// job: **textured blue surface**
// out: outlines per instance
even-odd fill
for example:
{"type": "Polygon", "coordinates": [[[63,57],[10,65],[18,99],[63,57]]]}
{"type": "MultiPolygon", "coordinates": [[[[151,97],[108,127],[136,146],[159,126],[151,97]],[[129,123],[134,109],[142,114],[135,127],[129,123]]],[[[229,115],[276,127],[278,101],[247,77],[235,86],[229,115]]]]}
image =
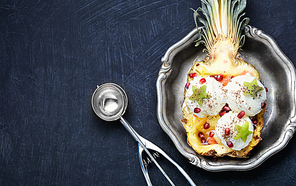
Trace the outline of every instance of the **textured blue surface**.
{"type": "MultiPolygon", "coordinates": [[[[157,1],[149,0],[96,0],[81,1],[73,0],[58,1],[36,0],[19,1],[15,0],[0,1],[0,76],[1,80],[0,97],[0,185],[146,185],[140,168],[137,155],[137,144],[119,122],[106,123],[95,116],[91,108],[90,102],[91,96],[97,85],[109,82],[117,83],[125,89],[129,97],[129,105],[125,117],[139,134],[158,145],[179,163],[188,173],[198,185],[296,185],[296,137],[292,139],[285,149],[269,159],[256,169],[245,172],[232,172],[210,173],[191,165],[176,149],[170,139],[159,126],[156,115],[157,98],[155,84],[161,64],[161,58],[169,47],[181,39],[194,28],[194,23],[191,8],[200,7],[200,0],[161,0],[157,1]]],[[[275,39],[282,50],[292,62],[296,64],[296,1],[286,0],[277,1],[269,0],[249,0],[246,9],[247,16],[251,19],[250,24],[264,31],[275,39]]],[[[187,185],[186,180],[166,162],[159,160],[176,185],[187,185]]],[[[169,185],[153,165],[149,173],[154,185],[169,185]]]]}

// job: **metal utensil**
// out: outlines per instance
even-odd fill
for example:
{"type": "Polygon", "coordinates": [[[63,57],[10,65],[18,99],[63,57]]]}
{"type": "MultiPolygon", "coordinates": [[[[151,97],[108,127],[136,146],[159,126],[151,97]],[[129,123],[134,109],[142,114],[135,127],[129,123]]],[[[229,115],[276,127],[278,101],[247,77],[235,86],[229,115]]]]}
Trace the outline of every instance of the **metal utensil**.
{"type": "Polygon", "coordinates": [[[174,184],[169,177],[154,158],[155,154],[151,154],[148,149],[155,151],[157,155],[161,154],[175,166],[183,175],[188,181],[191,185],[195,185],[195,184],[186,172],[173,160],[162,150],[151,142],[145,139],[138,134],[136,132],[122,116],[124,114],[128,104],[128,100],[127,96],[125,92],[121,87],[116,84],[112,83],[107,83],[97,87],[92,96],[91,103],[93,109],[97,116],[106,121],[112,121],[119,120],[128,131],[134,138],[138,142],[139,152],[139,157],[141,168],[145,178],[148,185],[152,185],[151,180],[150,180],[147,167],[148,165],[143,158],[143,151],[145,151],[150,159],[158,168],[164,176],[170,183],[171,185],[175,185],[174,184]]]}

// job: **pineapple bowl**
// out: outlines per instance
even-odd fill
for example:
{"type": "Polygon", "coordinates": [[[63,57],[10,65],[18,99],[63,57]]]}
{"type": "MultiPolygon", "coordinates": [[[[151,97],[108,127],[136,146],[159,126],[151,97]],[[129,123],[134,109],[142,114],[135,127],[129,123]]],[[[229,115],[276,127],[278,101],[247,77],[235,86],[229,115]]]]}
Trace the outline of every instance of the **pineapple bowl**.
{"type": "Polygon", "coordinates": [[[249,22],[249,18],[243,18],[244,13],[242,13],[246,5],[246,1],[216,0],[201,1],[203,6],[194,11],[194,19],[198,30],[198,23],[204,26],[200,31],[200,37],[196,42],[196,46],[203,44],[208,57],[201,61],[195,61],[192,66],[187,75],[187,80],[184,91],[184,100],[182,108],[183,116],[182,122],[187,133],[187,141],[196,152],[202,155],[223,157],[228,156],[240,158],[246,158],[252,149],[258,144],[261,139],[261,132],[264,122],[264,113],[266,105],[266,93],[268,89],[260,82],[260,76],[257,70],[252,64],[245,61],[239,56],[239,50],[244,43],[245,36],[241,34],[241,27],[243,27],[249,22]],[[200,14],[204,14],[203,18],[200,14]]]}
{"type": "MultiPolygon", "coordinates": [[[[159,72],[157,83],[158,105],[157,113],[160,125],[169,136],[181,154],[190,160],[190,163],[209,171],[241,170],[249,170],[258,166],[269,157],[284,148],[295,132],[295,69],[292,63],[280,50],[273,39],[262,31],[247,24],[249,19],[240,17],[245,4],[239,5],[241,12],[235,17],[239,20],[232,21],[233,17],[222,19],[231,26],[219,28],[215,31],[206,29],[211,25],[224,25],[209,18],[212,24],[204,24],[193,30],[183,39],[168,49],[162,60],[163,64],[159,72]],[[228,144],[229,140],[221,141],[215,129],[220,118],[240,115],[240,110],[233,108],[229,109],[228,102],[217,102],[219,109],[214,110],[208,109],[207,113],[202,112],[203,107],[196,106],[198,102],[208,100],[212,95],[202,94],[202,97],[190,97],[196,102],[194,107],[188,109],[189,99],[192,92],[186,96],[187,91],[201,90],[204,85],[209,89],[217,81],[223,89],[238,77],[244,75],[254,77],[267,88],[266,101],[259,112],[249,113],[245,112],[241,118],[251,115],[250,120],[244,121],[238,129],[256,122],[255,128],[250,126],[246,136],[242,138],[236,134],[231,137],[243,140],[248,144],[237,148],[235,144],[228,144]],[[195,88],[190,87],[194,78],[197,83],[195,88]],[[219,157],[224,158],[214,158],[210,156],[219,157]],[[237,158],[227,158],[228,156],[237,158]],[[206,45],[197,45],[202,43],[206,45]]],[[[231,9],[222,8],[226,15],[234,15],[226,13],[232,10],[230,1],[221,1],[231,9]]],[[[194,11],[194,17],[197,25],[200,18],[198,14],[202,10],[198,9],[194,11]]],[[[227,134],[226,127],[220,130],[227,134]]],[[[206,8],[207,4],[203,4],[202,8],[206,8]]],[[[228,95],[226,100],[232,97],[228,95]]],[[[264,91],[261,89],[256,91],[264,91]]]]}

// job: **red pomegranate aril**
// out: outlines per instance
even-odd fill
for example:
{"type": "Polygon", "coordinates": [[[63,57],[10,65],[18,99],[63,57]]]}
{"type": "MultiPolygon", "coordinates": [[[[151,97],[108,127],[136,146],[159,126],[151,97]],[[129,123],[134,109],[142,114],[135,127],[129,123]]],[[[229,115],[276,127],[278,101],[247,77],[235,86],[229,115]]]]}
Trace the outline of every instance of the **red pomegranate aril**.
{"type": "Polygon", "coordinates": [[[189,88],[190,84],[188,81],[185,86],[187,90],[189,88]]]}
{"type": "Polygon", "coordinates": [[[211,137],[213,137],[215,133],[212,131],[209,133],[210,138],[211,137]]]}
{"type": "Polygon", "coordinates": [[[222,81],[223,79],[223,74],[220,74],[218,75],[216,80],[218,81],[222,81]]]}
{"type": "Polygon", "coordinates": [[[262,102],[261,104],[261,108],[265,108],[267,106],[266,102],[262,102]]]}
{"type": "Polygon", "coordinates": [[[210,126],[210,125],[207,121],[204,125],[204,129],[208,129],[210,126]]]}
{"type": "Polygon", "coordinates": [[[242,111],[236,116],[240,119],[244,117],[243,116],[246,114],[244,113],[246,112],[242,111]]]}
{"type": "Polygon", "coordinates": [[[200,84],[204,84],[206,81],[206,79],[205,78],[201,78],[199,82],[200,84]]]}
{"type": "Polygon", "coordinates": [[[216,81],[217,79],[217,75],[212,75],[209,77],[213,77],[216,81]]]}
{"type": "Polygon", "coordinates": [[[199,108],[195,108],[194,111],[196,113],[198,113],[202,110],[199,108]]]}
{"type": "Polygon", "coordinates": [[[227,135],[227,137],[230,133],[230,128],[225,128],[225,135],[227,135]]]}
{"type": "Polygon", "coordinates": [[[192,78],[197,76],[197,73],[191,73],[188,75],[192,78]]]}
{"type": "Polygon", "coordinates": [[[266,86],[265,89],[267,93],[268,91],[267,87],[266,86]]]}
{"type": "Polygon", "coordinates": [[[201,138],[201,143],[206,143],[206,139],[205,138],[201,138]]]}
{"type": "Polygon", "coordinates": [[[201,138],[205,137],[203,136],[205,135],[201,132],[199,132],[198,136],[201,138]]]}
{"type": "Polygon", "coordinates": [[[227,141],[227,145],[229,148],[233,148],[233,143],[231,141],[227,141]]]}
{"type": "Polygon", "coordinates": [[[253,119],[252,122],[253,124],[257,124],[258,120],[257,122],[257,119],[253,119]]]}
{"type": "Polygon", "coordinates": [[[224,110],[219,112],[220,117],[222,117],[225,113],[226,115],[226,111],[224,110]]]}
{"type": "Polygon", "coordinates": [[[221,109],[227,112],[229,112],[231,110],[229,106],[227,105],[226,105],[221,109]]]}

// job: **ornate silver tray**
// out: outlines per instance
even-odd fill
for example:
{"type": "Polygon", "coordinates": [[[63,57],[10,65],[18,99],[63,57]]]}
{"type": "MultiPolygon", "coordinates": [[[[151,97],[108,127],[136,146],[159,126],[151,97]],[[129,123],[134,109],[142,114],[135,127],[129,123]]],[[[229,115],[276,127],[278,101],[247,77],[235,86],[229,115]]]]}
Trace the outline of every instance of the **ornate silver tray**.
{"type": "Polygon", "coordinates": [[[204,59],[206,54],[202,52],[204,48],[203,46],[196,47],[194,42],[198,37],[198,30],[194,29],[183,39],[169,48],[162,59],[163,64],[160,70],[156,85],[157,87],[158,103],[157,112],[159,124],[171,139],[180,153],[188,159],[192,164],[209,171],[239,171],[252,169],[260,165],[267,159],[285,147],[294,134],[296,126],[296,103],[295,68],[292,62],[283,54],[273,39],[262,31],[251,26],[245,28],[246,41],[240,53],[244,60],[253,64],[259,72],[263,83],[268,89],[267,98],[268,100],[265,115],[265,125],[262,131],[262,141],[252,150],[248,159],[219,158],[216,160],[211,157],[202,156],[196,153],[187,143],[187,139],[186,132],[180,121],[182,119],[181,104],[183,101],[183,93],[186,80],[186,75],[193,63],[194,59],[204,59]]]}

